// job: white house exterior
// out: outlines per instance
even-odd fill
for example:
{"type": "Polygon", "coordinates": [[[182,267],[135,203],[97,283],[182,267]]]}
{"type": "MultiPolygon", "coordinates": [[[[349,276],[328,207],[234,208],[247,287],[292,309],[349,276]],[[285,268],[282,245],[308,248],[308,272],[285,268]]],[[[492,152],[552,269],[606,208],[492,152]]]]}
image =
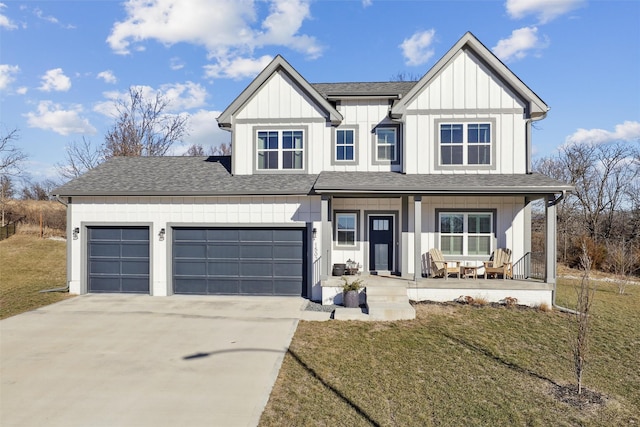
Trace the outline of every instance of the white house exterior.
{"type": "Polygon", "coordinates": [[[323,300],[323,285],[328,286],[334,264],[353,260],[360,264],[362,273],[393,274],[412,281],[407,293],[414,299],[451,299],[465,293],[446,281],[430,279],[425,255],[430,248],[439,248],[448,258],[480,266],[496,248],[510,248],[513,262],[526,263],[530,247],[530,201],[545,198],[547,211],[546,266],[543,283],[517,282],[506,293],[492,288],[491,281],[477,281],[484,295],[497,299],[512,296],[532,303],[551,302],[555,281],[555,201],[572,187],[531,172],[531,122],[545,118],[548,106],[469,32],[417,82],[311,84],[278,55],[218,118],[219,126],[231,132],[233,155],[229,158],[170,157],[156,158],[114,158],[56,190],[59,198],[68,204],[68,277],[70,292],[139,292],[162,296],[176,293],[301,295],[314,300],[323,300]]]}

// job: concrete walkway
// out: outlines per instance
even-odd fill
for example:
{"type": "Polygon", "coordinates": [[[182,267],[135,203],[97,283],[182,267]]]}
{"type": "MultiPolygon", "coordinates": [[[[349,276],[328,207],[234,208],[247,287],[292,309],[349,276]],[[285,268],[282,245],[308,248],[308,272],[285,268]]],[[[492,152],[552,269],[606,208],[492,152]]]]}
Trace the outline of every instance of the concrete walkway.
{"type": "Polygon", "coordinates": [[[154,297],[138,295],[84,295],[0,321],[0,423],[3,427],[22,426],[255,426],[265,406],[306,301],[295,297],[228,297],[186,296],[154,297]]]}

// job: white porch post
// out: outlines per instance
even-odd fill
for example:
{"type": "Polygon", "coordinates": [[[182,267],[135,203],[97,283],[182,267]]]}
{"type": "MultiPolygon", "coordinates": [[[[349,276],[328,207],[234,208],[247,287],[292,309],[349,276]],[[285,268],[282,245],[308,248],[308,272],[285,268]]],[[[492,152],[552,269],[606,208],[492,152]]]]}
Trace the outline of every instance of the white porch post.
{"type": "Polygon", "coordinates": [[[321,224],[322,228],[321,237],[321,245],[322,249],[321,258],[321,265],[320,280],[326,280],[329,278],[330,274],[329,270],[331,265],[331,238],[332,232],[330,218],[330,205],[329,203],[330,197],[326,195],[321,195],[321,224]]]}
{"type": "Polygon", "coordinates": [[[546,250],[545,275],[545,282],[548,283],[554,284],[554,300],[555,298],[556,268],[556,254],[557,250],[556,233],[556,208],[554,195],[548,195],[546,203],[546,237],[545,246],[546,250]]]}
{"type": "Polygon", "coordinates": [[[422,263],[421,234],[422,234],[421,227],[422,216],[421,214],[422,196],[414,196],[414,281],[416,281],[422,277],[422,263]]]}

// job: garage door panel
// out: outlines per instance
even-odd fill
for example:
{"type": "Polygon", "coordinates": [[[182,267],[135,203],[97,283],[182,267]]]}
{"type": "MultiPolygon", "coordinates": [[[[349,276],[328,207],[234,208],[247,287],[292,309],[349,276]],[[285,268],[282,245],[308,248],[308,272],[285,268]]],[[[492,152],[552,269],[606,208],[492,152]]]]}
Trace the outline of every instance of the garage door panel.
{"type": "Polygon", "coordinates": [[[148,259],[149,255],[149,247],[148,243],[130,243],[128,242],[120,247],[122,247],[121,256],[124,258],[143,258],[148,259]]]}
{"type": "Polygon", "coordinates": [[[205,262],[199,260],[189,261],[185,260],[181,260],[175,263],[174,268],[174,272],[176,275],[193,276],[206,276],[207,272],[207,266],[205,262]]]}
{"type": "Polygon", "coordinates": [[[223,241],[229,242],[233,242],[237,243],[240,239],[239,234],[239,229],[208,229],[206,233],[207,239],[208,241],[225,242],[223,241]]]}
{"type": "MultiPolygon", "coordinates": [[[[120,266],[119,262],[114,262],[114,259],[106,259],[104,260],[96,260],[90,262],[90,270],[92,274],[105,274],[120,275],[120,266]]],[[[119,259],[115,259],[117,261],[119,259]]]]}
{"type": "Polygon", "coordinates": [[[120,243],[93,243],[90,247],[89,256],[96,257],[120,257],[120,243]]]}
{"type": "Polygon", "coordinates": [[[117,228],[90,228],[90,236],[93,241],[103,240],[120,241],[121,239],[121,229],[117,228]]]}
{"type": "Polygon", "coordinates": [[[209,244],[207,248],[207,255],[209,258],[226,259],[236,259],[240,257],[240,249],[237,241],[232,243],[225,243],[209,244]]]}
{"type": "Polygon", "coordinates": [[[293,280],[279,279],[274,281],[274,293],[281,295],[300,295],[300,291],[299,286],[300,280],[293,280]]]}
{"type": "Polygon", "coordinates": [[[107,276],[105,277],[98,277],[92,278],[91,285],[91,292],[119,292],[120,288],[120,276],[107,276]]]}
{"type": "Polygon", "coordinates": [[[305,268],[306,234],[304,229],[272,228],[177,228],[173,232],[173,259],[174,293],[237,294],[272,295],[303,295],[305,279],[305,268]],[[206,279],[206,290],[201,282],[196,279],[206,279]],[[206,255],[201,251],[206,245],[206,255]],[[195,249],[186,249],[191,246],[195,249]],[[192,279],[196,282],[187,282],[192,279]]]}
{"type": "Polygon", "coordinates": [[[194,243],[190,244],[181,243],[175,245],[173,250],[175,258],[205,258],[207,253],[207,245],[194,243]]]}
{"type": "Polygon", "coordinates": [[[219,294],[223,295],[234,294],[240,294],[240,279],[217,279],[215,280],[209,280],[208,291],[209,294],[219,294]]]}
{"type": "Polygon", "coordinates": [[[260,244],[250,243],[252,244],[247,244],[240,247],[240,257],[250,259],[273,259],[273,249],[272,244],[260,244]]]}
{"type": "Polygon", "coordinates": [[[207,280],[204,278],[199,279],[189,278],[190,279],[176,277],[174,280],[174,292],[182,294],[207,294],[207,280]]]}
{"type": "Polygon", "coordinates": [[[121,286],[123,290],[122,293],[146,293],[149,291],[148,278],[143,278],[123,277],[122,280],[121,286]]]}
{"type": "Polygon", "coordinates": [[[210,261],[208,264],[208,274],[210,277],[233,276],[238,276],[240,273],[240,265],[238,262],[218,261],[210,261]]]}
{"type": "Polygon", "coordinates": [[[124,275],[148,275],[148,263],[145,261],[123,260],[121,263],[121,273],[124,275]]]}

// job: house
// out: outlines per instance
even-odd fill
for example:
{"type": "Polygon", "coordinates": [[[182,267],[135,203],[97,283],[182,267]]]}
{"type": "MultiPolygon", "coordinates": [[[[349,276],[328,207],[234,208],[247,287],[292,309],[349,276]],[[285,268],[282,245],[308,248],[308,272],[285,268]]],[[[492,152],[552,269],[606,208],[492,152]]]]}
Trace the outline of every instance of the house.
{"type": "Polygon", "coordinates": [[[277,56],[218,117],[219,126],[231,133],[232,157],[189,157],[113,158],[55,191],[59,199],[68,205],[68,282],[71,293],[104,292],[133,292],[161,296],[177,294],[297,295],[330,303],[338,288],[332,281],[332,265],[352,260],[360,264],[363,274],[397,275],[411,283],[407,291],[412,299],[450,300],[462,294],[480,293],[493,300],[511,296],[529,304],[552,303],[555,281],[556,223],[555,204],[572,187],[531,171],[531,123],[545,118],[549,107],[473,35],[467,32],[418,82],[309,84],[282,56],[277,56]],[[480,266],[496,248],[510,248],[514,265],[528,269],[531,246],[531,201],[544,198],[546,219],[546,261],[541,281],[447,280],[429,278],[429,265],[424,259],[430,248],[439,248],[446,258],[480,266]]]}

